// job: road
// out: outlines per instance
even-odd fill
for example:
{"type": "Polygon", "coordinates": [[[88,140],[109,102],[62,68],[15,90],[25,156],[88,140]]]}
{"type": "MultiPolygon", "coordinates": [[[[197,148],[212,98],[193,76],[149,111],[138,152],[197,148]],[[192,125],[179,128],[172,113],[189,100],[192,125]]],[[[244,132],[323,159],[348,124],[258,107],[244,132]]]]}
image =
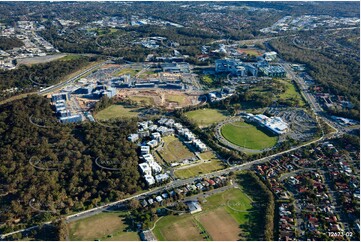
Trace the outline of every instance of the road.
{"type": "MultiPolygon", "coordinates": [[[[154,194],[167,190],[185,185],[193,182],[198,179],[215,177],[225,175],[232,171],[235,172],[250,169],[253,165],[265,163],[271,159],[284,154],[292,152],[299,149],[324,140],[327,137],[323,136],[318,139],[311,141],[302,145],[297,146],[285,151],[280,152],[272,155],[255,160],[238,165],[233,166],[222,170],[209,173],[201,175],[195,178],[181,179],[175,180],[165,185],[149,190],[145,192],[104,205],[93,208],[85,211],[70,215],[65,217],[67,222],[72,222],[77,220],[86,218],[98,213],[102,212],[113,206],[117,206],[132,199],[143,199],[148,196],[154,194]]],[[[31,230],[40,227],[38,226],[34,226],[29,228],[28,228],[1,235],[1,239],[3,239],[14,234],[31,230]]],[[[43,224],[49,224],[52,222],[50,221],[43,224]]]]}
{"type": "Polygon", "coordinates": [[[281,63],[281,64],[290,77],[296,82],[300,89],[301,93],[305,99],[310,105],[311,108],[315,114],[319,114],[319,113],[323,112],[322,108],[316,100],[314,96],[308,91],[308,87],[304,80],[293,72],[293,70],[291,70],[290,63],[281,63]]]}
{"type": "MultiPolygon", "coordinates": [[[[251,168],[253,165],[258,164],[264,163],[275,157],[288,153],[289,153],[312,144],[320,142],[326,139],[326,135],[322,135],[320,138],[292,148],[288,150],[277,153],[269,156],[245,163],[226,168],[226,169],[209,173],[207,174],[201,175],[196,178],[181,179],[175,180],[165,185],[151,190],[128,198],[124,199],[102,206],[78,213],[67,217],[67,221],[69,222],[84,218],[92,215],[95,213],[103,211],[107,209],[108,207],[120,204],[130,200],[134,198],[137,199],[143,199],[147,196],[153,194],[158,193],[161,191],[170,189],[194,182],[196,179],[209,178],[223,175],[227,174],[232,171],[239,171],[251,168]]],[[[294,73],[290,68],[289,63],[282,63],[285,69],[298,84],[301,88],[301,94],[304,94],[304,90],[307,90],[306,84],[297,76],[294,73]]],[[[312,95],[306,95],[305,99],[310,103],[312,109],[317,116],[317,112],[321,112],[323,111],[316,101],[312,95]]],[[[336,135],[340,133],[338,129],[334,128],[336,130],[332,133],[336,135]]]]}
{"type": "MultiPolygon", "coordinates": [[[[120,205],[132,199],[143,199],[149,195],[158,193],[162,191],[170,189],[191,183],[197,179],[208,178],[219,176],[227,174],[232,171],[234,172],[249,169],[256,164],[261,164],[266,162],[275,157],[288,153],[292,152],[299,149],[310,145],[316,143],[321,142],[327,138],[324,134],[320,138],[278,153],[262,158],[241,164],[229,167],[223,170],[213,172],[206,174],[201,175],[196,178],[180,179],[172,181],[167,184],[127,198],[123,199],[104,205],[100,206],[81,212],[67,216],[66,219],[67,222],[71,222],[88,217],[93,215],[104,211],[111,207],[120,205]]],[[[73,82],[79,78],[83,75],[109,62],[110,61],[106,61],[86,70],[74,77],[65,82],[56,85],[44,91],[39,93],[43,95],[49,93],[66,85],[73,82]]],[[[302,85],[302,81],[296,76],[290,68],[288,63],[282,62],[285,69],[298,84],[301,88],[301,94],[304,95],[304,91],[306,88],[302,85]]],[[[322,111],[314,98],[313,100],[311,96],[306,96],[305,94],[305,98],[309,103],[317,118],[318,112],[322,111]]],[[[28,228],[1,235],[1,240],[11,235],[27,231],[37,228],[39,226],[34,226],[29,228],[28,228]]],[[[335,127],[335,132],[332,132],[336,135],[340,133],[335,127]]],[[[52,222],[50,221],[43,224],[49,224],[52,222]]]]}

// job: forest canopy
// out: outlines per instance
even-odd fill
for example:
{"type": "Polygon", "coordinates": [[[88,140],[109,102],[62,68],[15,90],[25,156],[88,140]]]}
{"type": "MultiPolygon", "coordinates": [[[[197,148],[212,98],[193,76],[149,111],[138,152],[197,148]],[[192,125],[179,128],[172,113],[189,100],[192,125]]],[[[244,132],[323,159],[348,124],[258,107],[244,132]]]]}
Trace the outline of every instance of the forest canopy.
{"type": "Polygon", "coordinates": [[[138,160],[135,145],[125,139],[129,133],[136,130],[136,124],[135,120],[123,121],[116,121],[107,127],[96,123],[83,123],[79,125],[72,124],[66,125],[58,123],[52,112],[49,102],[46,98],[35,96],[30,97],[0,106],[0,150],[1,154],[0,163],[1,204],[0,223],[7,225],[2,228],[2,232],[13,230],[16,224],[31,225],[46,221],[56,216],[90,208],[102,203],[120,199],[141,189],[140,175],[137,168],[138,160]],[[105,164],[112,169],[105,169],[98,165],[105,164]]]}
{"type": "Polygon", "coordinates": [[[0,49],[3,50],[7,50],[12,49],[18,47],[20,47],[24,45],[22,41],[14,37],[10,37],[0,36],[0,49]]]}

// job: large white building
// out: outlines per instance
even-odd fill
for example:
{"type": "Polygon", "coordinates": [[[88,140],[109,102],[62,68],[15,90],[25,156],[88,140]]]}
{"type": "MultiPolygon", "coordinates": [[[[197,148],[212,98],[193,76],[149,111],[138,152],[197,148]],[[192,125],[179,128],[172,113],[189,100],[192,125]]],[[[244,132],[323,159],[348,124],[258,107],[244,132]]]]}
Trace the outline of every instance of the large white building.
{"type": "Polygon", "coordinates": [[[153,176],[149,175],[145,175],[144,178],[146,181],[148,185],[149,186],[154,184],[155,182],[155,180],[153,176]]]}
{"type": "Polygon", "coordinates": [[[151,176],[152,174],[151,169],[149,165],[150,164],[145,163],[141,163],[140,165],[139,163],[140,170],[141,168],[141,173],[145,176],[151,176]]]}
{"type": "Polygon", "coordinates": [[[207,146],[201,141],[199,139],[195,139],[194,138],[193,143],[200,152],[205,152],[207,150],[207,146]]]}
{"type": "Polygon", "coordinates": [[[169,175],[167,174],[159,174],[155,176],[155,180],[159,183],[166,181],[169,179],[169,175]]]}
{"type": "Polygon", "coordinates": [[[248,118],[252,121],[253,121],[259,124],[259,125],[267,128],[273,132],[280,135],[281,134],[283,134],[289,131],[289,128],[287,123],[282,120],[282,118],[278,117],[268,117],[262,114],[255,115],[251,114],[248,114],[248,118]]]}
{"type": "Polygon", "coordinates": [[[153,172],[158,174],[159,173],[162,171],[162,167],[156,162],[155,163],[154,157],[150,154],[146,154],[142,156],[144,157],[143,158],[147,164],[149,164],[150,167],[153,172]]]}
{"type": "Polygon", "coordinates": [[[269,52],[265,52],[264,54],[264,57],[266,61],[272,61],[276,59],[277,57],[277,52],[273,51],[269,52]]]}
{"type": "Polygon", "coordinates": [[[148,146],[141,146],[141,154],[143,154],[141,155],[150,154],[150,147],[148,146]]]}
{"type": "Polygon", "coordinates": [[[215,69],[217,73],[227,72],[231,72],[232,74],[236,74],[241,76],[245,76],[246,72],[245,68],[240,60],[234,59],[219,59],[215,61],[215,69]]]}

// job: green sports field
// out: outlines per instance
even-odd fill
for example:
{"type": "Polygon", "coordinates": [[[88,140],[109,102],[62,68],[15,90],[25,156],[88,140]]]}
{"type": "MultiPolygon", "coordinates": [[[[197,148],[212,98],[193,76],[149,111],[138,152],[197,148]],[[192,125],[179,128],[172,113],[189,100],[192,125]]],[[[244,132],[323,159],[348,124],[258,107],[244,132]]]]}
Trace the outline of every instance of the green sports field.
{"type": "Polygon", "coordinates": [[[199,126],[204,127],[208,126],[212,124],[220,122],[227,118],[228,114],[229,115],[227,111],[222,110],[212,109],[204,108],[206,109],[202,109],[186,112],[185,114],[188,118],[199,126]]]}
{"type": "Polygon", "coordinates": [[[221,127],[221,132],[223,137],[230,142],[241,147],[257,150],[261,150],[267,148],[273,147],[277,143],[278,137],[274,135],[268,134],[269,132],[265,131],[254,125],[243,122],[235,122],[233,123],[228,123],[221,127]]]}

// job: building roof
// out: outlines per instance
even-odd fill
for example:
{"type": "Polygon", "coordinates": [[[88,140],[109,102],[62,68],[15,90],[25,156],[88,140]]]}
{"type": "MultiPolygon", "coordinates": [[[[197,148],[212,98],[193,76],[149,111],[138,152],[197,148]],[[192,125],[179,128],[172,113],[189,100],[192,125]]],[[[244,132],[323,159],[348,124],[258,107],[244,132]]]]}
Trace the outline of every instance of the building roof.
{"type": "Polygon", "coordinates": [[[142,163],[140,164],[139,165],[139,166],[143,173],[147,172],[145,171],[150,171],[151,169],[148,163],[142,163]]]}
{"type": "Polygon", "coordinates": [[[188,202],[187,205],[190,212],[191,213],[199,212],[203,210],[202,209],[199,203],[194,201],[190,201],[192,202],[188,202]]]}

